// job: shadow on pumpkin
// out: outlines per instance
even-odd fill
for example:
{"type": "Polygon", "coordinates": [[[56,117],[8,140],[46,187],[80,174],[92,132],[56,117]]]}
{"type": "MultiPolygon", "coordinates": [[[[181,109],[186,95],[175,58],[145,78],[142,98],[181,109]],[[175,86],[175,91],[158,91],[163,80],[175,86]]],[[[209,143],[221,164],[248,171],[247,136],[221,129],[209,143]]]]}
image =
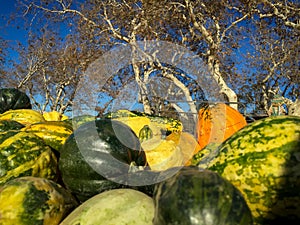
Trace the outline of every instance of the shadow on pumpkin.
{"type": "Polygon", "coordinates": [[[289,143],[281,149],[295,149],[291,153],[289,159],[287,159],[283,169],[283,176],[279,178],[278,177],[279,181],[277,190],[273,190],[276,192],[276,196],[271,206],[270,213],[266,217],[267,219],[263,219],[259,224],[268,225],[281,225],[285,224],[290,225],[294,225],[299,224],[300,220],[300,151],[299,153],[300,145],[300,137],[298,142],[289,143]]]}

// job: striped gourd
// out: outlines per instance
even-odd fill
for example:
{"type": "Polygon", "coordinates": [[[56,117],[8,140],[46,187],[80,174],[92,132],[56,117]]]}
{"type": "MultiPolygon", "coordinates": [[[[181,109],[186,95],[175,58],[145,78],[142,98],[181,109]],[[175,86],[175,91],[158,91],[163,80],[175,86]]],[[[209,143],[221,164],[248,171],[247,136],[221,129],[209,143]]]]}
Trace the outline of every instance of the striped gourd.
{"type": "Polygon", "coordinates": [[[57,159],[50,147],[46,145],[42,139],[32,133],[22,132],[23,131],[13,132],[11,130],[11,135],[4,140],[0,144],[0,185],[14,178],[24,176],[29,176],[42,177],[55,180],[57,177],[57,159]]]}
{"type": "Polygon", "coordinates": [[[300,125],[300,117],[290,116],[276,116],[257,121],[245,127],[236,133],[210,154],[200,160],[199,167],[206,168],[215,171],[233,183],[243,194],[251,210],[257,224],[291,224],[300,219],[300,125]]]}
{"type": "Polygon", "coordinates": [[[37,123],[29,125],[23,128],[22,131],[30,132],[33,133],[43,139],[45,143],[54,149],[58,151],[59,151],[66,140],[73,131],[72,127],[69,123],[62,121],[44,121],[46,122],[37,123]]]}
{"type": "Polygon", "coordinates": [[[44,122],[45,120],[42,114],[37,111],[30,109],[16,109],[14,110],[9,110],[1,114],[0,115],[0,120],[13,120],[18,122],[24,125],[26,125],[40,122],[44,122]]]}
{"type": "Polygon", "coordinates": [[[21,177],[9,181],[0,188],[0,224],[3,225],[58,225],[78,204],[72,195],[68,191],[58,184],[50,180],[36,177],[21,177]]]}

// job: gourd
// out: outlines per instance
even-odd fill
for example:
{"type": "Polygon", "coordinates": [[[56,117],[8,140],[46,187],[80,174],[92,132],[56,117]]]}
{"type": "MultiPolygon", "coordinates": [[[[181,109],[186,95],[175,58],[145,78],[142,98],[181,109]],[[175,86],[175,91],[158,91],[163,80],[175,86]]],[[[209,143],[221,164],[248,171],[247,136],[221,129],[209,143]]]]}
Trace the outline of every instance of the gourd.
{"type": "Polygon", "coordinates": [[[57,111],[52,111],[48,112],[43,112],[43,114],[42,114],[45,120],[48,121],[58,121],[67,120],[69,117],[57,111]]]}
{"type": "Polygon", "coordinates": [[[74,209],[78,206],[78,204],[74,197],[65,189],[60,185],[50,180],[44,178],[32,177],[21,177],[9,181],[0,187],[0,224],[7,225],[35,225],[39,224],[48,225],[57,225],[74,209]]]}
{"type": "Polygon", "coordinates": [[[244,198],[238,189],[229,182],[216,173],[208,170],[203,170],[194,166],[191,166],[180,169],[171,177],[157,184],[154,189],[154,193],[153,197],[155,205],[155,213],[153,225],[207,225],[231,225],[235,224],[244,225],[248,225],[252,224],[252,216],[249,208],[244,198]]]}
{"type": "Polygon", "coordinates": [[[44,143],[43,139],[42,139],[34,134],[18,130],[11,130],[4,132],[0,132],[0,185],[12,179],[23,176],[30,176],[41,177],[54,180],[58,179],[58,165],[57,158],[52,150],[49,146],[44,143]]]}
{"type": "Polygon", "coordinates": [[[93,196],[104,191],[117,188],[126,187],[127,185],[123,180],[130,174],[131,169],[135,169],[147,167],[147,163],[145,154],[140,145],[138,138],[128,126],[120,122],[108,119],[101,119],[84,123],[75,130],[67,139],[62,148],[60,154],[59,167],[62,177],[64,183],[80,201],[84,201],[93,196]]]}
{"type": "Polygon", "coordinates": [[[53,149],[59,152],[67,138],[70,136],[73,131],[73,130],[72,126],[68,123],[64,121],[44,121],[46,122],[41,122],[28,125],[20,130],[30,133],[32,133],[43,139],[45,143],[51,147],[53,149]]]}
{"type": "Polygon", "coordinates": [[[27,125],[40,122],[45,122],[45,120],[42,114],[39,112],[35,110],[29,109],[17,109],[13,110],[9,110],[1,114],[0,115],[0,120],[13,120],[18,122],[26,126],[27,125]]]}
{"type": "Polygon", "coordinates": [[[17,89],[13,88],[4,88],[0,89],[0,114],[5,112],[11,109],[31,109],[32,106],[31,105],[29,97],[23,92],[17,89]]]}
{"type": "MultiPolygon", "coordinates": [[[[162,171],[175,166],[183,166],[185,163],[185,159],[181,150],[182,150],[178,145],[179,141],[179,137],[181,134],[183,127],[182,123],[178,120],[171,118],[158,116],[136,111],[122,110],[118,110],[118,111],[105,114],[103,118],[110,118],[113,120],[119,121],[129,126],[139,138],[143,149],[145,152],[148,164],[152,171],[162,171]]],[[[184,150],[189,152],[190,148],[184,150]]]]}
{"type": "Polygon", "coordinates": [[[204,148],[207,144],[212,143],[216,143],[220,144],[230,137],[234,133],[242,128],[247,125],[246,119],[244,117],[241,113],[228,105],[223,103],[218,103],[208,106],[202,107],[198,112],[197,134],[197,138],[200,148],[204,148]]]}
{"type": "Polygon", "coordinates": [[[128,224],[133,225],[152,225],[152,221],[154,216],[154,205],[153,201],[151,197],[139,191],[131,189],[125,188],[123,189],[119,189],[109,190],[102,193],[96,195],[84,202],[65,218],[60,225],[109,225],[107,224],[126,225],[128,224]]]}
{"type": "Polygon", "coordinates": [[[129,126],[139,138],[142,141],[147,140],[151,138],[164,138],[173,132],[181,132],[183,127],[181,121],[171,118],[153,115],[148,114],[143,112],[124,110],[118,110],[118,111],[105,114],[102,118],[107,118],[119,121],[129,126]]]}
{"type": "Polygon", "coordinates": [[[234,134],[217,148],[213,148],[205,154],[198,158],[198,166],[202,168],[211,170],[216,172],[228,180],[240,190],[244,196],[253,214],[255,223],[260,224],[293,224],[300,220],[300,184],[299,179],[300,157],[300,117],[292,116],[278,116],[274,117],[270,117],[256,121],[243,128],[234,134]]]}

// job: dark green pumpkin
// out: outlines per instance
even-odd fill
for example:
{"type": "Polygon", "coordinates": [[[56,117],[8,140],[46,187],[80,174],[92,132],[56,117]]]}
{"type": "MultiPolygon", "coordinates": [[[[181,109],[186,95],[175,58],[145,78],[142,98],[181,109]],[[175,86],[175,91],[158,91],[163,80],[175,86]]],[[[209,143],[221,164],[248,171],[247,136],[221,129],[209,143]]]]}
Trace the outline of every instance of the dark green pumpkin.
{"type": "Polygon", "coordinates": [[[32,108],[29,97],[23,92],[17,89],[13,88],[3,88],[1,89],[0,90],[0,113],[3,113],[11,109],[30,109],[32,108]]]}
{"type": "Polygon", "coordinates": [[[173,176],[163,181],[156,185],[154,190],[155,212],[154,225],[252,225],[252,216],[249,208],[240,192],[229,182],[216,173],[208,170],[203,170],[193,166],[188,167],[184,167],[173,176]]]}
{"type": "Polygon", "coordinates": [[[133,170],[146,167],[146,158],[145,154],[142,150],[138,138],[129,127],[122,123],[117,121],[113,121],[109,119],[102,119],[88,122],[83,124],[69,136],[61,150],[59,162],[59,167],[62,177],[64,183],[80,201],[84,201],[93,196],[104,191],[127,186],[125,179],[133,170]]]}

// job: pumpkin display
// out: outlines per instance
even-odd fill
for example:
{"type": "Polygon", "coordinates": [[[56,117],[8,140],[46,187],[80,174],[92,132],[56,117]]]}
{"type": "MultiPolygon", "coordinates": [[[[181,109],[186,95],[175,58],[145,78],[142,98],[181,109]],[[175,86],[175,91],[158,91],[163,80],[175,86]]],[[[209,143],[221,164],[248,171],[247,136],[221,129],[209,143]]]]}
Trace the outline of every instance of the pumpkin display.
{"type": "Polygon", "coordinates": [[[50,180],[36,177],[21,177],[9,181],[0,187],[0,224],[5,225],[35,225],[39,224],[48,225],[58,225],[78,204],[74,197],[68,191],[58,184],[50,180]]]}
{"type": "Polygon", "coordinates": [[[46,121],[44,122],[36,123],[28,125],[20,130],[32,133],[43,139],[46,144],[57,151],[60,152],[61,148],[66,140],[73,131],[72,127],[70,124],[63,121],[46,121]]]}
{"type": "Polygon", "coordinates": [[[63,146],[60,154],[59,167],[62,177],[64,183],[80,201],[84,201],[96,194],[100,193],[106,190],[127,186],[120,181],[129,174],[132,168],[145,167],[147,164],[145,153],[142,151],[139,140],[132,130],[126,125],[120,122],[108,119],[101,119],[84,123],[70,135],[63,146]]]}
{"type": "Polygon", "coordinates": [[[229,182],[216,173],[208,170],[202,170],[194,166],[190,166],[188,167],[184,167],[171,177],[159,183],[155,186],[153,198],[155,205],[155,214],[153,222],[153,225],[197,225],[231,225],[235,224],[244,225],[248,225],[252,224],[252,216],[249,208],[244,198],[238,189],[229,182]]]}
{"type": "Polygon", "coordinates": [[[252,212],[256,224],[298,224],[300,217],[300,175],[299,171],[300,165],[300,117],[292,116],[277,116],[275,117],[270,117],[256,121],[238,131],[218,147],[204,155],[199,161],[198,166],[202,168],[208,169],[216,172],[228,180],[240,190],[244,196],[252,212]]]}
{"type": "Polygon", "coordinates": [[[197,139],[199,144],[201,148],[204,148],[207,144],[212,143],[216,143],[220,144],[230,137],[234,133],[242,128],[247,125],[246,119],[240,112],[235,109],[224,103],[216,103],[216,104],[203,107],[198,111],[197,134],[197,139]]]}
{"type": "Polygon", "coordinates": [[[43,114],[42,114],[45,120],[48,121],[58,121],[67,120],[69,117],[59,112],[55,111],[51,111],[49,112],[43,112],[43,114]]]}
{"type": "Polygon", "coordinates": [[[0,90],[0,114],[1,114],[9,110],[18,109],[31,109],[32,106],[31,105],[29,97],[23,92],[17,89],[13,88],[3,88],[1,89],[0,90]]]}
{"type": "MultiPolygon", "coordinates": [[[[117,110],[119,111],[109,113],[104,115],[104,118],[110,118],[113,120],[119,121],[129,126],[139,138],[143,149],[145,152],[148,164],[152,171],[162,171],[175,166],[182,166],[186,163],[184,161],[185,159],[181,150],[182,150],[178,145],[181,133],[183,128],[182,123],[178,120],[171,118],[152,115],[145,113],[136,111],[122,110],[117,110]]],[[[190,150],[186,145],[185,150],[186,152],[190,150]]]]}
{"type": "Polygon", "coordinates": [[[172,118],[152,115],[143,112],[124,110],[118,110],[118,111],[105,114],[103,117],[119,121],[129,126],[135,133],[141,141],[147,140],[150,138],[164,138],[173,132],[181,132],[183,128],[182,123],[178,120],[172,118]]]}
{"type": "Polygon", "coordinates": [[[17,177],[26,176],[30,176],[41,177],[50,179],[55,180],[57,179],[57,169],[58,164],[57,159],[50,147],[46,145],[42,139],[32,133],[28,133],[23,131],[15,130],[11,130],[6,132],[0,132],[0,185],[1,185],[8,181],[17,177]]]}
{"type": "Polygon", "coordinates": [[[14,110],[9,110],[1,114],[0,115],[0,120],[13,120],[18,122],[24,125],[27,125],[40,122],[45,122],[45,120],[42,114],[35,110],[29,109],[16,109],[14,110]]]}
{"type": "Polygon", "coordinates": [[[125,189],[119,189],[109,190],[102,193],[96,195],[84,202],[67,216],[60,225],[106,225],[111,224],[120,225],[124,225],[128,224],[133,225],[152,225],[152,221],[154,216],[154,204],[152,198],[145,194],[139,191],[131,189],[123,188],[125,189]]]}

